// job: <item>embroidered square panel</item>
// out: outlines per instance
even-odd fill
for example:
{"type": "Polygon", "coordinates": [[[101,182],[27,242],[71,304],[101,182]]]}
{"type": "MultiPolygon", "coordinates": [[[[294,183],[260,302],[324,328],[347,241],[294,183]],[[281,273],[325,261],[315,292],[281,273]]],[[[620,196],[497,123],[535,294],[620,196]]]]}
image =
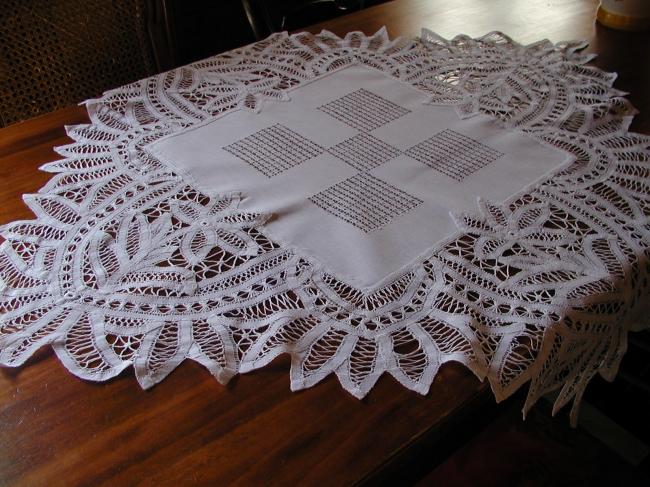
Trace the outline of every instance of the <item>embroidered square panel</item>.
{"type": "Polygon", "coordinates": [[[274,176],[294,166],[312,158],[323,152],[321,147],[280,124],[277,124],[259,131],[223,148],[261,172],[268,177],[274,176]]]}

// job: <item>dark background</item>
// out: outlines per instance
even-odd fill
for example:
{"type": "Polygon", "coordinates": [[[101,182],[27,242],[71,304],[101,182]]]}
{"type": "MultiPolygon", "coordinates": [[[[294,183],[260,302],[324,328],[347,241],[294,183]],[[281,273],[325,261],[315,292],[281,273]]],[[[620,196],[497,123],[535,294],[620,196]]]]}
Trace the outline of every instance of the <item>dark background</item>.
{"type": "Polygon", "coordinates": [[[99,96],[105,91],[254,41],[276,31],[296,29],[386,1],[379,0],[2,0],[0,11],[0,127],[5,126],[99,96]]]}

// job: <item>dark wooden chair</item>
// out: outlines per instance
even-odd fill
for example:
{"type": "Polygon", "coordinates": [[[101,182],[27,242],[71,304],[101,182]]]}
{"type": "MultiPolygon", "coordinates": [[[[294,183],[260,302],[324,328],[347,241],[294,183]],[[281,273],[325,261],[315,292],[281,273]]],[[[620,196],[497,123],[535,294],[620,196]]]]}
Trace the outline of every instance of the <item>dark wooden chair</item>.
{"type": "Polygon", "coordinates": [[[292,30],[333,17],[349,11],[361,9],[365,7],[366,0],[242,0],[242,4],[254,35],[258,40],[267,36],[271,33],[286,30],[292,30]]]}

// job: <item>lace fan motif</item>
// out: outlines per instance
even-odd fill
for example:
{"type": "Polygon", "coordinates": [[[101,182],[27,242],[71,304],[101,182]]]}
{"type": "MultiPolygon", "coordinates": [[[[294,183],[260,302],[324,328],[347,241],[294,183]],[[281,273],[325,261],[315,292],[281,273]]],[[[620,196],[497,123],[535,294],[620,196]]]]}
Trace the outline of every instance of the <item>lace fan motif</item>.
{"type": "MultiPolygon", "coordinates": [[[[561,387],[556,409],[574,399],[573,421],[586,384],[597,373],[612,380],[622,356],[628,331],[648,326],[647,313],[650,196],[650,137],[627,132],[634,110],[612,85],[615,76],[586,65],[592,56],[580,54],[583,44],[539,42],[525,47],[496,32],[475,40],[462,35],[447,41],[426,30],[417,41],[389,40],[384,28],[372,36],[352,32],[342,39],[329,32],[273,35],[264,41],[111,91],[87,104],[91,123],[67,129],[75,143],[56,149],[63,158],[42,168],[56,175],[40,193],[24,197],[37,219],[6,224],[0,259],[0,362],[18,367],[43,345],[51,344],[64,365],[77,376],[94,381],[106,380],[132,365],[142,387],[154,386],[187,357],[204,365],[220,381],[263,366],[283,352],[292,355],[291,388],[311,387],[332,372],[355,397],[363,397],[385,371],[410,389],[425,394],[441,364],[453,360],[467,365],[480,379],[488,378],[498,401],[530,380],[527,410],[544,393],[561,387]],[[238,194],[207,196],[143,148],[161,138],[238,108],[256,111],[265,100],[288,100],[286,90],[355,62],[380,71],[431,95],[430,103],[454,106],[462,118],[487,113],[509,128],[576,156],[573,164],[500,205],[480,200],[477,213],[456,215],[459,233],[396,277],[372,289],[356,289],[291,248],[284,248],[263,234],[263,216],[240,210],[238,194]]],[[[376,141],[360,138],[366,150],[376,150],[376,141]]],[[[271,174],[277,169],[259,166],[271,174]]]]}

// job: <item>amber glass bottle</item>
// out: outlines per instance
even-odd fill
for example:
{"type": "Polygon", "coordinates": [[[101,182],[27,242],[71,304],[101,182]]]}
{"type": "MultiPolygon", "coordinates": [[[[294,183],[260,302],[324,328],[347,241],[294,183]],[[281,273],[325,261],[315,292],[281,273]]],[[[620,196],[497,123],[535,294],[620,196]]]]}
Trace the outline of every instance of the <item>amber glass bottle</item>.
{"type": "Polygon", "coordinates": [[[640,31],[650,29],[650,0],[601,0],[597,15],[598,22],[605,26],[619,30],[640,31]]]}

